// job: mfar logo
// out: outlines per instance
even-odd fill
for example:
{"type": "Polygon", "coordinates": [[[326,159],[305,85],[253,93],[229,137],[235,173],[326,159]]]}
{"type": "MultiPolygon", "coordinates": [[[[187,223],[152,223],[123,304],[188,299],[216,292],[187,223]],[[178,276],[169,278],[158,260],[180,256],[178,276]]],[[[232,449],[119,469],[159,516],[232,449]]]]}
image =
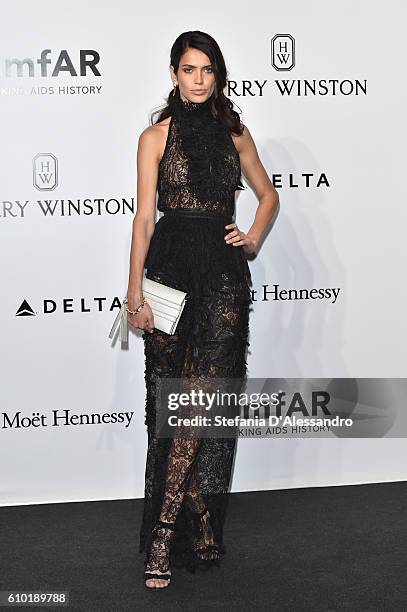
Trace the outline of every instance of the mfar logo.
{"type": "MultiPolygon", "coordinates": [[[[95,297],[88,301],[84,298],[79,298],[76,300],[73,298],[62,298],[60,309],[58,309],[58,305],[56,301],[52,299],[43,299],[43,305],[42,314],[51,314],[57,312],[57,310],[62,310],[63,313],[84,312],[91,312],[94,310],[101,312],[104,310],[103,305],[108,304],[109,312],[116,308],[120,309],[121,305],[119,298],[114,298],[110,301],[104,297],[95,297]],[[79,302],[78,307],[74,307],[75,302],[79,302]]],[[[35,316],[38,314],[25,298],[16,311],[16,316],[21,317],[28,317],[35,316]]]]}
{"type": "Polygon", "coordinates": [[[27,76],[32,77],[38,76],[45,77],[57,77],[62,73],[69,73],[70,76],[88,76],[90,72],[96,76],[102,76],[97,67],[100,60],[100,56],[98,52],[94,50],[79,50],[79,56],[72,60],[67,50],[61,50],[57,58],[53,61],[48,56],[52,53],[52,49],[46,49],[41,52],[40,58],[36,59],[25,57],[24,59],[12,58],[7,58],[3,60],[4,70],[4,75],[0,70],[0,76],[11,77],[23,77],[27,76]],[[40,67],[39,70],[35,68],[37,63],[40,67]],[[51,70],[47,67],[52,64],[51,70]]]}

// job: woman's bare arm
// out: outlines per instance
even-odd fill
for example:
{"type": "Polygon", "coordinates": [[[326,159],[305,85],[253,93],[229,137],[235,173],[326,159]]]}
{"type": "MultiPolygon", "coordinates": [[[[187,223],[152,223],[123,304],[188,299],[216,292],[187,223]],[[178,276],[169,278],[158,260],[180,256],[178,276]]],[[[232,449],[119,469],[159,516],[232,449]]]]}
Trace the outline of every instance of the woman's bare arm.
{"type": "Polygon", "coordinates": [[[241,167],[242,171],[250,186],[254,191],[259,202],[254,221],[246,235],[251,241],[251,247],[248,252],[256,251],[269,224],[273,218],[279,202],[279,196],[277,191],[273,185],[259,157],[256,146],[248,128],[244,125],[244,130],[242,135],[234,138],[235,144],[240,156],[241,167]]]}
{"type": "Polygon", "coordinates": [[[129,309],[133,310],[142,302],[142,280],[145,260],[155,226],[156,204],[156,196],[160,143],[158,130],[153,126],[149,126],[140,134],[137,152],[137,208],[133,221],[132,238],[130,256],[129,276],[127,296],[129,309]]]}

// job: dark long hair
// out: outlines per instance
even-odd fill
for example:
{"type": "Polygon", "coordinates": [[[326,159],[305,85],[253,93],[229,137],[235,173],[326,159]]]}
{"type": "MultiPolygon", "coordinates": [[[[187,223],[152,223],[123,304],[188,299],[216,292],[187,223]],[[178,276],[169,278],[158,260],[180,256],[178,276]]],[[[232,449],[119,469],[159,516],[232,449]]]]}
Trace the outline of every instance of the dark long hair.
{"type": "MultiPolygon", "coordinates": [[[[185,32],[179,35],[172,46],[170,54],[170,63],[173,67],[176,74],[177,73],[182,55],[189,48],[199,49],[209,57],[215,77],[215,83],[211,108],[213,116],[218,118],[232,132],[240,136],[243,131],[243,127],[240,121],[240,115],[233,108],[233,102],[222,93],[227,83],[227,71],[223,55],[217,43],[213,37],[206,33],[197,30],[185,32]]],[[[151,113],[150,122],[154,124],[172,115],[175,88],[169,94],[166,101],[166,106],[151,113]],[[157,114],[159,114],[154,122],[153,117],[157,114]]]]}

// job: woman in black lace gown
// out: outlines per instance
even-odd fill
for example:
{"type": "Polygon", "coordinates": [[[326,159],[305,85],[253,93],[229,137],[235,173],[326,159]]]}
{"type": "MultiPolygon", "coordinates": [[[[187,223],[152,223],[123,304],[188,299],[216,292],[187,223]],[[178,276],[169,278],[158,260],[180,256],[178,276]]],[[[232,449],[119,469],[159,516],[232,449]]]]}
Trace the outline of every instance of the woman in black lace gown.
{"type": "MultiPolygon", "coordinates": [[[[244,132],[231,102],[222,92],[226,84],[226,69],[220,49],[212,37],[201,32],[186,32],[178,37],[172,48],[170,73],[175,87],[156,123],[144,131],[139,140],[138,159],[138,203],[133,232],[128,296],[129,323],[144,331],[146,400],[146,422],[148,433],[144,510],[140,534],[140,551],[145,551],[146,587],[161,588],[170,584],[171,566],[184,567],[192,571],[219,563],[220,555],[225,552],[222,533],[236,443],[235,437],[218,438],[197,436],[168,438],[157,437],[156,416],[160,408],[157,393],[158,380],[165,377],[182,379],[185,388],[208,388],[214,378],[244,382],[247,367],[246,352],[248,344],[251,276],[245,254],[253,253],[274,212],[276,193],[257,155],[256,148],[246,127],[244,132]],[[187,292],[188,299],[175,333],[170,335],[156,329],[150,307],[146,303],[137,314],[132,314],[142,301],[142,274],[145,267],[148,278],[187,292]],[[247,161],[246,174],[260,200],[255,222],[247,234],[239,230],[233,219],[235,208],[235,191],[242,188],[240,159],[244,150],[247,161]],[[165,214],[154,225],[156,189],[158,193],[157,209],[165,214]],[[241,137],[240,155],[231,133],[241,137]]],[[[189,415],[195,414],[194,406],[185,409],[189,415]]]]}

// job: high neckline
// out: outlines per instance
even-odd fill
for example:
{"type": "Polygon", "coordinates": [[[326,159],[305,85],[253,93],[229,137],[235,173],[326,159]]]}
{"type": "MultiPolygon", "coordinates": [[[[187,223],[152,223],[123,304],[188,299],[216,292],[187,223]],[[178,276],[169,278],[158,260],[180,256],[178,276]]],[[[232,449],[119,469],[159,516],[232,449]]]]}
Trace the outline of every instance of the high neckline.
{"type": "Polygon", "coordinates": [[[195,102],[188,99],[184,100],[181,98],[179,89],[177,88],[174,98],[175,105],[179,112],[189,117],[196,116],[212,115],[211,108],[213,98],[213,94],[208,98],[202,102],[195,102]]]}

